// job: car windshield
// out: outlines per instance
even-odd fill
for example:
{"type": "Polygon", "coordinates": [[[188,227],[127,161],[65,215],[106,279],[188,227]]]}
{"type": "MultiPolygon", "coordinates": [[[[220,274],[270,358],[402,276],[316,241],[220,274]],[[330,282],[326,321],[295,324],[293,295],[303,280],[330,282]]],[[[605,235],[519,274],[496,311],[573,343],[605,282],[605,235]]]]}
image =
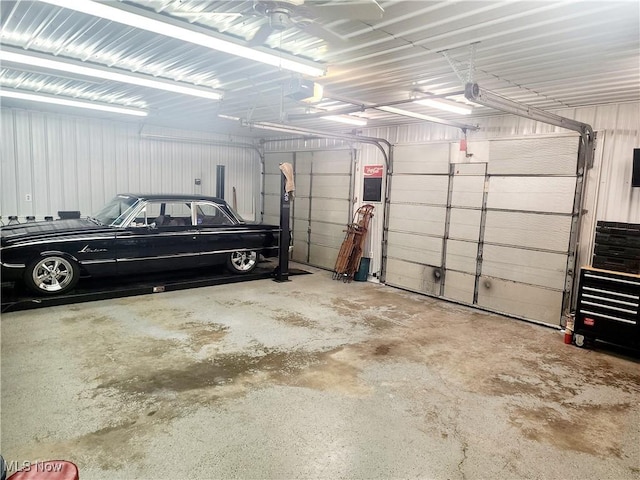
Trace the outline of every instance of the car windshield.
{"type": "Polygon", "coordinates": [[[109,202],[100,210],[91,217],[104,225],[120,226],[139,201],[139,199],[134,197],[124,196],[118,195],[109,202]]]}

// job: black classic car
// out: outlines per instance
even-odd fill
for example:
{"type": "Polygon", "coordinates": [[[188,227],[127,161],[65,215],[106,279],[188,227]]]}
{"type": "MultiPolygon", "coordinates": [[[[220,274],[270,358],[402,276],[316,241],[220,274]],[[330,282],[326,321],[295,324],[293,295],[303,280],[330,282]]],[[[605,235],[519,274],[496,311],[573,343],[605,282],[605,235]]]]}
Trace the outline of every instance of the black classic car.
{"type": "Polygon", "coordinates": [[[2,227],[0,255],[2,270],[2,280],[23,280],[27,287],[40,294],[53,295],[67,292],[73,288],[81,277],[127,276],[133,274],[195,268],[225,263],[230,272],[241,274],[250,273],[256,266],[259,256],[272,257],[278,256],[279,226],[245,222],[223,199],[186,195],[151,195],[119,194],[93,216],[87,218],[27,223],[2,227]]]}

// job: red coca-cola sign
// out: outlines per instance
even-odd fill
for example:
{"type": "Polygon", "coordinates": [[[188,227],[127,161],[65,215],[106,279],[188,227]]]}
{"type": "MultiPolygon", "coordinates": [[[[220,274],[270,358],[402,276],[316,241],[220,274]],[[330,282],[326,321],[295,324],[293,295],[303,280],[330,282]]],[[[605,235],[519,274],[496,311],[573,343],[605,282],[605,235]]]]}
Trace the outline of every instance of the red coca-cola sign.
{"type": "Polygon", "coordinates": [[[384,169],[384,165],[365,165],[364,168],[364,177],[367,178],[382,178],[384,169]]]}

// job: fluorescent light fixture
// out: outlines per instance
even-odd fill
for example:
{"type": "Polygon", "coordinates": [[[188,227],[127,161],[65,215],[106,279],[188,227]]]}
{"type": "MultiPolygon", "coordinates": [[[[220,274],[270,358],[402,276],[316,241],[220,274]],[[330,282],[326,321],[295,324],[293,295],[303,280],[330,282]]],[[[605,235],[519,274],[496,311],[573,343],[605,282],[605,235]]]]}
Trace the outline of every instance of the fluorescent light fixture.
{"type": "Polygon", "coordinates": [[[119,8],[113,7],[108,4],[87,0],[39,0],[42,2],[109,20],[115,22],[205,47],[211,49],[227,53],[284,69],[314,77],[325,75],[325,69],[315,65],[280,57],[274,54],[257,50],[231,41],[151,18],[119,8]]]}
{"type": "Polygon", "coordinates": [[[463,128],[472,131],[478,130],[478,126],[474,125],[469,125],[426,115],[397,108],[389,106],[380,106],[373,108],[386,112],[418,119],[426,121],[445,125],[457,128],[463,128]]]}
{"type": "Polygon", "coordinates": [[[426,115],[397,108],[388,106],[375,107],[379,110],[387,112],[414,118],[432,122],[439,123],[448,123],[444,120],[439,118],[426,115]]]}
{"type": "Polygon", "coordinates": [[[428,99],[419,99],[414,101],[414,103],[427,106],[449,112],[467,115],[472,113],[472,107],[460,104],[458,105],[435,99],[428,99]]]}
{"type": "Polygon", "coordinates": [[[60,98],[13,91],[4,89],[0,89],[0,97],[12,98],[16,99],[67,106],[88,109],[103,111],[113,113],[124,114],[144,117],[147,116],[147,112],[142,110],[91,103],[87,102],[60,98]]]}
{"type": "Polygon", "coordinates": [[[334,121],[347,124],[359,126],[366,126],[368,122],[364,119],[355,117],[348,115],[329,115],[321,117],[320,118],[334,121]]]}
{"type": "Polygon", "coordinates": [[[61,71],[67,73],[73,73],[86,76],[109,80],[167,91],[200,97],[212,100],[218,100],[223,96],[218,92],[192,87],[145,78],[137,76],[118,73],[105,69],[89,67],[57,60],[47,59],[40,56],[29,55],[2,50],[0,53],[0,61],[15,63],[61,71]]]}

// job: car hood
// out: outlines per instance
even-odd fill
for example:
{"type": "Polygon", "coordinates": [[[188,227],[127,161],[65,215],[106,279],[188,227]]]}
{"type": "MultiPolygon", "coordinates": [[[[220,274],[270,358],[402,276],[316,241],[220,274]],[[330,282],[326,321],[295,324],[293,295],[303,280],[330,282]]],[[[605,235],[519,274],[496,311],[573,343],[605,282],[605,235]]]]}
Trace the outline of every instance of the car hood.
{"type": "Polygon", "coordinates": [[[21,224],[4,226],[0,229],[2,246],[6,246],[20,243],[28,241],[54,239],[61,237],[82,233],[97,233],[101,231],[111,231],[109,227],[98,225],[87,219],[70,219],[63,220],[36,222],[32,222],[21,224]]]}

